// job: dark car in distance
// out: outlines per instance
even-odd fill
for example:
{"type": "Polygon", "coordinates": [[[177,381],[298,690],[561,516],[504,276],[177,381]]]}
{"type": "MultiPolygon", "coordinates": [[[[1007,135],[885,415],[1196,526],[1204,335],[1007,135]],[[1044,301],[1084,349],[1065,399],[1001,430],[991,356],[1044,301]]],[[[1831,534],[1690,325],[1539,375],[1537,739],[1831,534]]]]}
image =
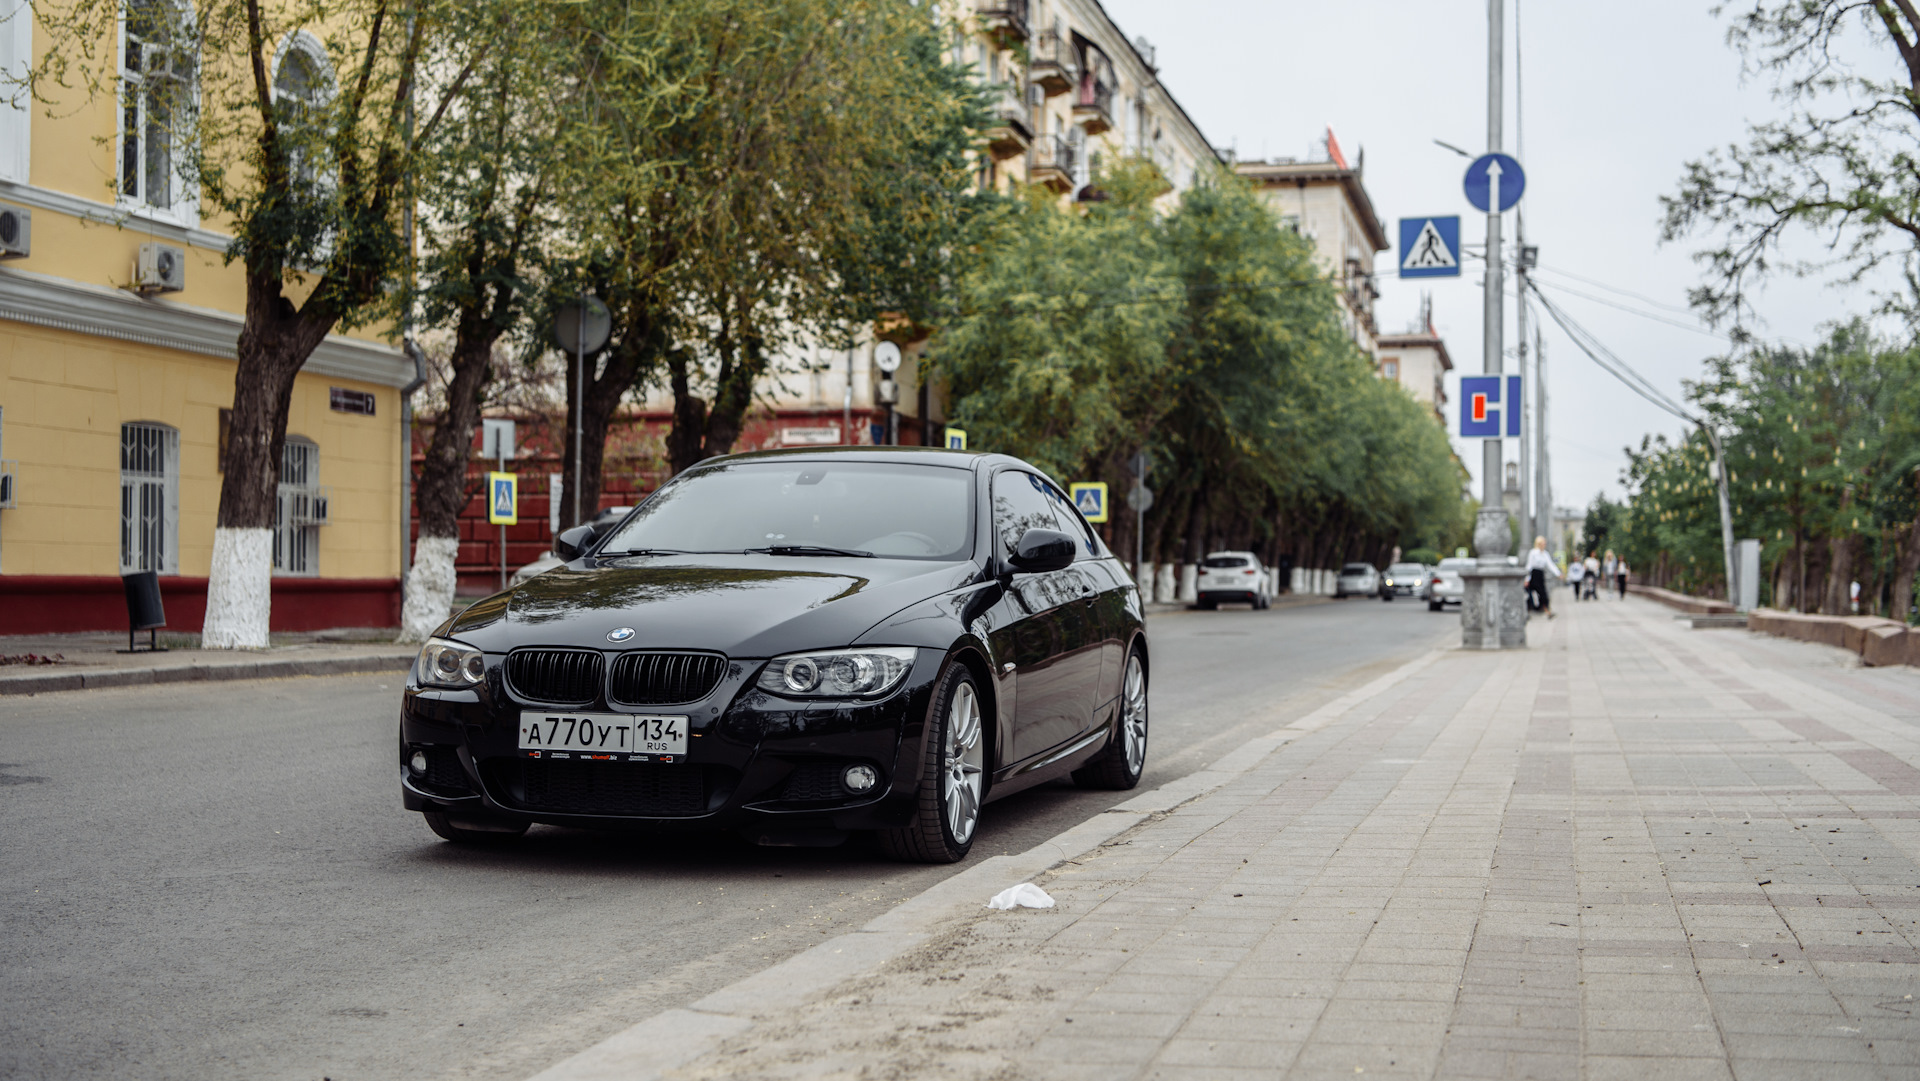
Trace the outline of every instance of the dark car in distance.
{"type": "Polygon", "coordinates": [[[1146,756],[1148,648],[1137,587],[1055,482],[1015,457],[933,449],[844,447],[740,454],[702,462],[662,486],[602,537],[582,525],[555,539],[562,566],[474,604],[439,628],[411,671],[401,705],[399,764],[403,801],[445,839],[473,844],[518,836],[534,823],[610,829],[725,827],[768,844],[832,844],[853,831],[874,831],[894,858],[949,863],[967,855],[985,802],[1063,776],[1089,787],[1124,789],[1138,784],[1146,756]]]}

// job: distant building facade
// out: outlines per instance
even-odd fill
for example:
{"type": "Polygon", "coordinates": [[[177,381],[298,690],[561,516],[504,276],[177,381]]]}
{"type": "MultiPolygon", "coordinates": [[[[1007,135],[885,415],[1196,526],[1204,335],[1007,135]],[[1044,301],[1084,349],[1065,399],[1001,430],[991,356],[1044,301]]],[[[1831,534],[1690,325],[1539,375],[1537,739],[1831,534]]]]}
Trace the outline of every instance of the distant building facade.
{"type": "Polygon", "coordinates": [[[1396,382],[1430,409],[1438,422],[1445,426],[1448,398],[1445,387],[1446,373],[1454,368],[1443,338],[1432,328],[1429,304],[1423,302],[1419,329],[1400,334],[1381,335],[1378,340],[1379,357],[1377,370],[1381,378],[1396,382]]]}
{"type": "Polygon", "coordinates": [[[1331,130],[1327,132],[1325,160],[1303,162],[1286,158],[1235,163],[1234,170],[1254,183],[1282,222],[1313,242],[1319,263],[1337,287],[1347,331],[1368,358],[1379,361],[1381,350],[1374,308],[1380,294],[1374,272],[1375,255],[1390,248],[1385,229],[1363,185],[1363,158],[1350,164],[1331,130]]]}

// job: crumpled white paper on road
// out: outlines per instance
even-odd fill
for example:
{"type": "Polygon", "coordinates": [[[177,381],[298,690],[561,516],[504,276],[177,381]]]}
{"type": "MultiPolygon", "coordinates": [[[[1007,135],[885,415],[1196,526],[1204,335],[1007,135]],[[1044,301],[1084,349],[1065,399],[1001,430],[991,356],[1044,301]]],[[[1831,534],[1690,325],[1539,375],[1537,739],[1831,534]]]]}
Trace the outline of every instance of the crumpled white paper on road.
{"type": "Polygon", "coordinates": [[[998,893],[987,902],[987,907],[998,910],[1007,910],[1017,907],[1024,907],[1040,909],[1055,907],[1055,900],[1039,887],[1029,882],[1016,885],[998,893]]]}

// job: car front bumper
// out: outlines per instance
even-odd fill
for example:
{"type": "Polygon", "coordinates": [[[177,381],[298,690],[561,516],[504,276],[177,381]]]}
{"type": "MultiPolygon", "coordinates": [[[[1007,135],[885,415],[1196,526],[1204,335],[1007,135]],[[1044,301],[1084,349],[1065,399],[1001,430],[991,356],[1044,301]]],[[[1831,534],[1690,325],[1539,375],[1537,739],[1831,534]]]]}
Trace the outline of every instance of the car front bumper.
{"type": "MultiPolygon", "coordinates": [[[[489,656],[488,682],[474,691],[421,689],[410,684],[404,695],[400,721],[399,766],[403,804],[408,810],[444,812],[454,819],[621,829],[721,827],[773,841],[814,832],[872,829],[906,825],[915,812],[922,775],[924,737],[932,690],[943,660],[938,651],[922,649],[900,688],[876,701],[830,700],[803,702],[774,696],[752,685],[764,661],[735,661],[715,691],[698,703],[624,711],[688,716],[688,753],[673,762],[566,760],[530,757],[517,746],[520,704],[506,694],[496,657],[489,656]],[[855,795],[839,783],[843,769],[858,762],[874,767],[881,778],[871,791],[855,795]],[[415,750],[426,751],[428,770],[418,774],[409,763],[415,750]]],[[[584,712],[613,712],[602,703],[578,708],[584,712]]]]}

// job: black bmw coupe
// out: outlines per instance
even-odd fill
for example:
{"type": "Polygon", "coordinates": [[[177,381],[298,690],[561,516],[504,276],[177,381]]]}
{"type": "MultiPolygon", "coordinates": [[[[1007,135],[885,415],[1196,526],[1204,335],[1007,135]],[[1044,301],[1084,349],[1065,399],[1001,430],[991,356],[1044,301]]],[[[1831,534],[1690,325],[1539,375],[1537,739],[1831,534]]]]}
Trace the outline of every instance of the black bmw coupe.
{"type": "Polygon", "coordinates": [[[831,844],[853,831],[875,831],[894,858],[952,863],[969,852],[985,802],[1064,775],[1087,787],[1131,789],[1144,769],[1148,730],[1148,647],[1136,585],[1055,483],[1018,458],[933,449],[848,447],[741,454],[707,461],[672,479],[597,540],[584,525],[555,539],[562,566],[474,604],[442,626],[420,654],[403,695],[399,750],[403,802],[448,841],[485,843],[523,834],[533,822],[596,828],[727,827],[769,844],[831,844]]]}

